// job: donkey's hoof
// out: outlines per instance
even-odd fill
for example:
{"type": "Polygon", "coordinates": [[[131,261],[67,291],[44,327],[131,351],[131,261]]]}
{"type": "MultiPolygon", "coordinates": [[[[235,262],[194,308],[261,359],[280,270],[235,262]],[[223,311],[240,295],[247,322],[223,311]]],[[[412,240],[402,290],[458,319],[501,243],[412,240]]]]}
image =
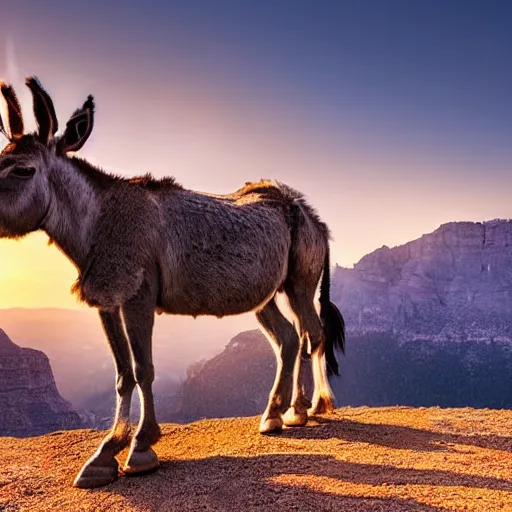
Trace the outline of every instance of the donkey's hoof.
{"type": "Polygon", "coordinates": [[[305,426],[308,421],[308,416],[306,410],[298,410],[294,407],[290,407],[287,411],[283,417],[284,425],[288,427],[294,427],[305,426]]]}
{"type": "Polygon", "coordinates": [[[101,461],[98,459],[92,458],[84,465],[74,481],[73,486],[80,488],[93,488],[107,485],[116,480],[118,476],[118,464],[116,459],[112,457],[112,459],[107,461],[101,461]]]}
{"type": "Polygon", "coordinates": [[[324,397],[320,396],[313,404],[312,407],[307,411],[310,415],[330,413],[334,410],[333,402],[330,397],[324,397]]]}
{"type": "Polygon", "coordinates": [[[123,472],[129,475],[134,475],[146,473],[156,470],[159,465],[159,462],[156,454],[151,447],[144,451],[132,451],[123,468],[123,472]]]}
{"type": "Polygon", "coordinates": [[[260,423],[259,430],[260,434],[274,434],[282,432],[283,421],[280,416],[276,418],[272,418],[262,419],[260,423]]]}

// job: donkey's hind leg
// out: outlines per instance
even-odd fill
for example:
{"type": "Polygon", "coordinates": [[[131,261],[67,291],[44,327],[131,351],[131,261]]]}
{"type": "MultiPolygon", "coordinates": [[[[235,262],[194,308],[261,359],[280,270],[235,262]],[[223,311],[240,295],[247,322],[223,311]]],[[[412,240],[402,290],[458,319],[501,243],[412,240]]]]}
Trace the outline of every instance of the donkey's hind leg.
{"type": "MultiPolygon", "coordinates": [[[[314,287],[310,290],[306,290],[295,281],[289,281],[285,283],[285,290],[289,300],[290,306],[297,318],[297,322],[299,333],[305,344],[309,342],[311,349],[311,357],[314,389],[311,408],[308,410],[312,414],[317,414],[333,411],[333,394],[327,378],[324,352],[325,350],[325,336],[322,324],[314,304],[314,287]]],[[[292,405],[300,410],[300,404],[295,403],[292,405]]]]}
{"type": "Polygon", "coordinates": [[[281,431],[283,424],[282,416],[289,408],[292,396],[292,380],[299,358],[300,342],[293,325],[282,315],[273,297],[256,315],[257,319],[273,348],[276,356],[277,368],[275,381],[269,399],[267,407],[261,419],[260,428],[260,433],[269,433],[281,431]]]}
{"type": "Polygon", "coordinates": [[[100,311],[100,318],[113,355],[116,369],[116,380],[117,402],[114,422],[110,432],[104,439],[96,453],[88,460],[73,483],[77,487],[86,488],[95,487],[108,484],[118,476],[118,464],[115,457],[130,441],[130,425],[129,418],[132,392],[135,386],[135,381],[133,373],[130,353],[127,339],[123,328],[119,309],[113,312],[100,311]]]}
{"type": "Polygon", "coordinates": [[[293,387],[291,403],[290,407],[283,417],[284,424],[288,427],[296,427],[306,425],[308,420],[308,410],[311,406],[311,402],[307,397],[304,389],[302,376],[306,362],[299,355],[299,360],[297,364],[293,379],[293,387]]]}
{"type": "Polygon", "coordinates": [[[315,387],[312,399],[312,404],[309,410],[309,414],[322,414],[332,412],[334,408],[333,399],[333,393],[330,386],[327,375],[325,358],[325,354],[323,350],[317,350],[312,356],[312,366],[313,378],[315,383],[315,387]]]}

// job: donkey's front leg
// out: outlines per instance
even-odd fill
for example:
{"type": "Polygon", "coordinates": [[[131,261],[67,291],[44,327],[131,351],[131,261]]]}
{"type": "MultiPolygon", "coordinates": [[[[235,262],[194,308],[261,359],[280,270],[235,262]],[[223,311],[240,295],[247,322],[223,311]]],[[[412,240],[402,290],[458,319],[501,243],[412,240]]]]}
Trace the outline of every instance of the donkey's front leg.
{"type": "Polygon", "coordinates": [[[138,428],[133,440],[128,458],[123,469],[124,473],[133,474],[144,473],[156,469],[158,465],[158,459],[151,446],[159,440],[161,432],[155,417],[154,402],[152,390],[152,385],[154,378],[154,368],[152,360],[152,335],[156,297],[155,286],[148,281],[143,284],[136,297],[132,299],[123,306],[123,314],[134,363],[134,373],[139,392],[141,407],[141,413],[138,428]]]}
{"type": "Polygon", "coordinates": [[[115,457],[130,441],[130,426],[129,419],[131,398],[135,383],[128,341],[124,332],[119,309],[112,312],[100,311],[100,318],[113,355],[116,369],[116,378],[117,400],[115,419],[111,430],[102,442],[98,450],[85,464],[75,480],[74,485],[83,488],[95,487],[108,484],[118,477],[118,464],[115,457]]]}

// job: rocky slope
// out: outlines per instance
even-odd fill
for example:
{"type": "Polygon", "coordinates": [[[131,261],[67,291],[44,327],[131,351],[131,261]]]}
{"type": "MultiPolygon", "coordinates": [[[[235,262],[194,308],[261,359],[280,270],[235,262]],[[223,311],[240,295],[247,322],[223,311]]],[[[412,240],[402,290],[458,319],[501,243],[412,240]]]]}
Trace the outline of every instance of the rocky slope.
{"type": "MultiPolygon", "coordinates": [[[[62,512],[73,511],[149,512],[166,511],[259,511],[263,510],[376,512],[383,511],[425,512],[430,511],[466,511],[485,512],[512,510],[512,437],[512,412],[463,409],[351,408],[339,410],[303,428],[285,430],[281,436],[262,436],[257,433],[258,418],[201,421],[190,425],[163,425],[163,438],[154,446],[162,464],[156,473],[140,477],[123,477],[106,487],[94,490],[82,490],[71,487],[74,477],[90,454],[94,452],[104,432],[87,430],[63,432],[31,439],[3,439],[0,448],[0,511],[13,512],[58,510],[62,512]]],[[[119,458],[122,463],[127,453],[122,453],[119,458]]]]}
{"type": "MultiPolygon", "coordinates": [[[[512,372],[512,346],[499,342],[467,341],[463,343],[434,343],[429,340],[401,341],[386,332],[374,332],[360,335],[353,333],[349,336],[346,355],[340,357],[341,376],[330,379],[338,406],[377,406],[404,405],[418,407],[440,406],[512,409],[512,388],[509,383],[512,372]]],[[[238,334],[219,356],[196,367],[182,384],[182,390],[171,411],[167,404],[157,404],[157,416],[164,421],[184,422],[204,418],[215,418],[261,414],[265,407],[275,374],[275,357],[266,338],[256,330],[238,334]]],[[[302,362],[307,391],[311,376],[309,364],[302,362]]]]}
{"type": "Polygon", "coordinates": [[[199,362],[189,368],[178,397],[174,411],[163,413],[162,418],[166,421],[188,421],[204,417],[252,416],[265,408],[267,396],[275,374],[275,358],[269,343],[260,331],[254,330],[241,333],[234,337],[221,354],[209,360],[199,362]]]}
{"type": "Polygon", "coordinates": [[[342,309],[349,331],[360,333],[380,331],[391,331],[406,342],[416,338],[453,341],[476,340],[506,342],[512,341],[512,323],[509,316],[512,311],[512,221],[496,220],[482,223],[456,222],[443,225],[434,232],[399,247],[389,248],[385,246],[364,257],[351,269],[337,267],[333,275],[332,297],[342,309]]]}
{"type": "Polygon", "coordinates": [[[62,429],[80,428],[83,424],[78,414],[73,411],[69,403],[64,400],[58,392],[48,358],[45,354],[37,350],[19,347],[11,341],[4,331],[0,329],[0,436],[32,436],[62,429]]]}

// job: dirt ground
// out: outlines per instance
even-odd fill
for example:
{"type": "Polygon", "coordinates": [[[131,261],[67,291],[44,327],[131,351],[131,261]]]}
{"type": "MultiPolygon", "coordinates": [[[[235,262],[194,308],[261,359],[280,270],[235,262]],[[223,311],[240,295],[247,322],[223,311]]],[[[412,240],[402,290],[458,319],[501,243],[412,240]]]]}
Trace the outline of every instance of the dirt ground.
{"type": "Polygon", "coordinates": [[[258,418],[244,418],[200,421],[189,425],[163,425],[163,438],[155,447],[162,464],[156,473],[138,477],[122,476],[109,486],[93,490],[73,489],[72,483],[83,462],[94,452],[104,432],[89,430],[61,432],[30,439],[0,438],[0,510],[5,512],[24,511],[256,511],[412,511],[477,511],[512,510],[512,411],[500,411],[461,409],[400,408],[345,408],[312,422],[306,427],[286,430],[279,436],[262,436],[257,433],[258,418]]]}

